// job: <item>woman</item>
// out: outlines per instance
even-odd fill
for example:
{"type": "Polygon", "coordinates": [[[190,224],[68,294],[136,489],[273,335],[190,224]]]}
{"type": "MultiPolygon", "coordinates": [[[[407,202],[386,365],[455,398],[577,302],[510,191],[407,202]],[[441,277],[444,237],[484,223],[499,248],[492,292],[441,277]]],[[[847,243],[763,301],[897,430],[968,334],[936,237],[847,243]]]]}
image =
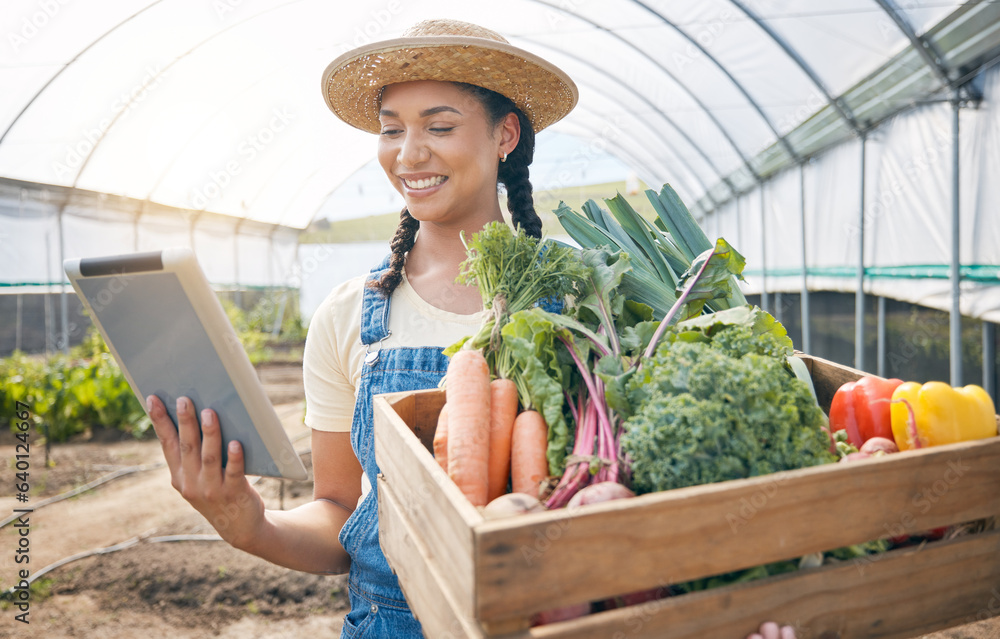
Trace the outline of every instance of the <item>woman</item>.
{"type": "MultiPolygon", "coordinates": [[[[220,465],[221,441],[216,414],[204,409],[200,422],[187,398],[178,399],[178,427],[176,431],[159,400],[151,395],[148,408],[171,471],[173,485],[234,546],[289,568],[316,573],[339,573],[349,568],[350,609],[341,637],[422,637],[379,545],[371,399],[374,394],[434,387],[448,366],[441,349],[476,330],[483,316],[477,288],[454,284],[466,251],[459,236],[470,236],[489,222],[503,220],[497,192],[497,182],[505,184],[512,221],[538,238],[542,225],[534,209],[528,167],[532,160],[535,133],[565,116],[577,102],[576,86],[560,69],[510,44],[494,32],[466,23],[441,20],[419,23],[399,39],[375,43],[342,55],[325,70],[322,87],[328,107],[347,124],[379,135],[378,160],[405,203],[389,256],[367,276],[349,281],[335,289],[316,312],[310,326],[303,363],[307,410],[304,422],[313,429],[314,501],[289,511],[269,511],[244,476],[241,448],[232,442],[225,470],[220,465]]],[[[761,628],[769,638],[776,627],[761,628]]]]}

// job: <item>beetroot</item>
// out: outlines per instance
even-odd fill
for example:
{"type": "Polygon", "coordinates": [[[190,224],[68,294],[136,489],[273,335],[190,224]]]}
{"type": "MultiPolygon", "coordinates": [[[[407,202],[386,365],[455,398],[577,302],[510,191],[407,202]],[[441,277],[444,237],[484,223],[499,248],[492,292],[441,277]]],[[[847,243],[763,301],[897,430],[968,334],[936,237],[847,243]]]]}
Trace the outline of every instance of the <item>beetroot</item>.
{"type": "Polygon", "coordinates": [[[883,437],[873,437],[863,443],[858,452],[867,453],[871,455],[882,454],[889,454],[899,452],[898,447],[894,441],[883,437]]]}
{"type": "Polygon", "coordinates": [[[532,626],[542,625],[550,623],[575,619],[587,615],[591,612],[591,607],[589,603],[584,603],[543,611],[535,614],[532,618],[532,626]]]}
{"type": "Polygon", "coordinates": [[[664,599],[670,596],[669,590],[664,587],[658,587],[650,589],[635,592],[604,600],[604,609],[607,610],[631,606],[664,599]]]}
{"type": "Polygon", "coordinates": [[[570,500],[567,505],[568,509],[589,504],[598,503],[633,497],[634,493],[623,485],[613,481],[606,481],[587,486],[575,494],[570,500]]]}
{"type": "Polygon", "coordinates": [[[867,452],[859,452],[850,453],[838,461],[843,462],[847,462],[870,458],[872,455],[867,452]]]}

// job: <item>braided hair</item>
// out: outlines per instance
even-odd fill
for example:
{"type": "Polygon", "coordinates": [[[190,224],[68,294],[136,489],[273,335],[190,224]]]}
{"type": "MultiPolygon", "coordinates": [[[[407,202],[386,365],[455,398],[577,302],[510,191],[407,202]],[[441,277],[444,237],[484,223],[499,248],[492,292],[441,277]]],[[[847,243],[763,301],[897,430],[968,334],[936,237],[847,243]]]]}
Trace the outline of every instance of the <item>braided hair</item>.
{"type": "MultiPolygon", "coordinates": [[[[498,166],[498,183],[503,184],[507,193],[507,202],[513,224],[519,226],[530,236],[540,239],[542,232],[542,223],[534,207],[532,186],[529,177],[529,166],[533,160],[535,137],[534,131],[526,115],[508,98],[496,92],[471,84],[455,82],[456,86],[476,97],[483,107],[490,127],[496,128],[509,113],[514,113],[520,122],[520,136],[518,144],[498,166]]],[[[400,221],[390,245],[391,253],[389,267],[379,280],[371,282],[367,285],[388,297],[400,283],[406,255],[413,248],[419,223],[404,207],[400,215],[400,221]]]]}

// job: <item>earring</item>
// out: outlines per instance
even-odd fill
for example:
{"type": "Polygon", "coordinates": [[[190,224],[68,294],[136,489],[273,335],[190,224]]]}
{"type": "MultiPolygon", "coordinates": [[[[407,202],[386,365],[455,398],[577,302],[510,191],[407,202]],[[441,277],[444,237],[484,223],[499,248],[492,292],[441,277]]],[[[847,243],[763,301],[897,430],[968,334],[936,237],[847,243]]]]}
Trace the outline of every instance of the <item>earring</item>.
{"type": "Polygon", "coordinates": [[[502,156],[500,160],[502,162],[506,162],[508,153],[505,151],[502,156]]]}

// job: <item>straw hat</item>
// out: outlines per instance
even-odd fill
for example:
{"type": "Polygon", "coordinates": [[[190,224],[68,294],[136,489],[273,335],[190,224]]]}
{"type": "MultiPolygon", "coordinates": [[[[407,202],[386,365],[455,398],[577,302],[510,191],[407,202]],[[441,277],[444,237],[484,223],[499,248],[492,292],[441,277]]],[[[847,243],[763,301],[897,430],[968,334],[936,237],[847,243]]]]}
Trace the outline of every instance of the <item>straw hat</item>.
{"type": "Polygon", "coordinates": [[[402,37],[368,44],[339,56],[326,69],[322,77],[322,89],[325,101],[334,114],[352,126],[373,133],[379,133],[381,126],[378,117],[381,89],[388,84],[420,80],[457,81],[484,87],[508,97],[525,113],[536,133],[562,118],[572,110],[578,99],[577,86],[564,72],[540,57],[512,45],[500,35],[486,28],[460,21],[440,19],[420,22],[406,31],[402,37]]]}

